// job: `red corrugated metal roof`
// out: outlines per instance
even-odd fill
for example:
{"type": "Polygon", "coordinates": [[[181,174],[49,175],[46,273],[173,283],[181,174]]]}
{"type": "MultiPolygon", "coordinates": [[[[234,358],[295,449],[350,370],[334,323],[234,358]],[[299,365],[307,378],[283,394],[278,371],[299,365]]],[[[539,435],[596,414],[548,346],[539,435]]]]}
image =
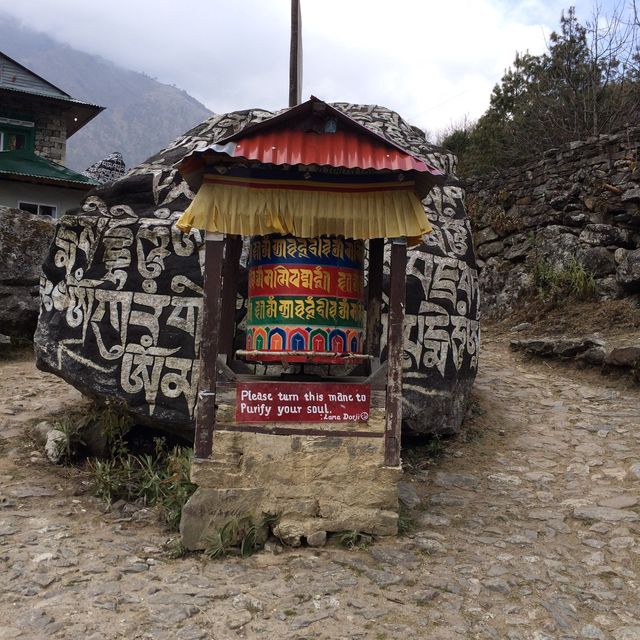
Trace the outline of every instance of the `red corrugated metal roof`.
{"type": "Polygon", "coordinates": [[[340,130],[333,133],[318,133],[311,131],[287,130],[286,129],[253,134],[236,141],[232,156],[268,164],[283,165],[315,165],[357,169],[433,172],[422,160],[358,131],[348,131],[340,130]]]}

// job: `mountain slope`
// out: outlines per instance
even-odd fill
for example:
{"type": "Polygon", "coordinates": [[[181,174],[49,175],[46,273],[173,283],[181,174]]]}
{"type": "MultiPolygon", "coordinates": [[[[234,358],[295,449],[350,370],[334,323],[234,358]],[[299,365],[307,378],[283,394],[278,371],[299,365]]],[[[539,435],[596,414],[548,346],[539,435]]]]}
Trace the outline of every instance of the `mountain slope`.
{"type": "Polygon", "coordinates": [[[114,151],[120,151],[128,168],[137,164],[166,146],[173,139],[207,118],[211,113],[205,106],[178,88],[161,83],[141,73],[122,68],[100,57],[82,52],[57,42],[47,35],[21,27],[15,20],[0,13],[0,50],[78,99],[105,106],[106,110],[68,140],[66,166],[80,171],[114,151]]]}

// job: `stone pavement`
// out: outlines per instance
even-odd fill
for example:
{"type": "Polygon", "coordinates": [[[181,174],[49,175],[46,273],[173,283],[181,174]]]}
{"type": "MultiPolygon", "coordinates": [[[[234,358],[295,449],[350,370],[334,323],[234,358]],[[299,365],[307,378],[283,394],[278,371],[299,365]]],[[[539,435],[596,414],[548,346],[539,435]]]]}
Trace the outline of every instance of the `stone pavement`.
{"type": "MultiPolygon", "coordinates": [[[[170,560],[165,547],[168,536],[149,510],[126,507],[105,515],[100,504],[87,493],[86,478],[81,472],[50,467],[24,438],[0,438],[0,638],[154,639],[317,638],[390,638],[547,640],[554,639],[640,639],[640,394],[595,376],[522,358],[500,342],[485,341],[475,394],[477,405],[466,427],[482,437],[452,442],[444,459],[406,475],[421,501],[413,511],[415,530],[407,537],[377,542],[366,550],[273,548],[245,560],[204,561],[202,555],[170,560]]],[[[0,382],[0,425],[37,400],[46,410],[49,377],[25,363],[18,368],[31,375],[31,398],[7,394],[7,375],[0,382]]]]}

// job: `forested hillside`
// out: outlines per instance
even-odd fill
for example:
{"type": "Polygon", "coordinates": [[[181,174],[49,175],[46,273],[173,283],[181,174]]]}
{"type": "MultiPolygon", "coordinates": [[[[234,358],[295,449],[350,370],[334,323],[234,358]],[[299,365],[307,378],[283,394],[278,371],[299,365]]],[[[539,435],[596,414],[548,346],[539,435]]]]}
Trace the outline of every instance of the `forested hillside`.
{"type": "Polygon", "coordinates": [[[607,14],[597,3],[588,18],[580,18],[572,6],[562,13],[558,30],[551,34],[545,54],[535,56],[523,51],[516,53],[513,63],[493,90],[488,110],[477,121],[454,124],[439,142],[459,155],[461,174],[485,174],[492,171],[524,164],[547,150],[569,142],[603,134],[615,133],[640,122],[640,59],[639,44],[640,24],[636,2],[617,3],[607,14]]]}
{"type": "Polygon", "coordinates": [[[0,14],[0,50],[78,99],[105,106],[106,110],[68,140],[66,165],[77,170],[82,170],[114,151],[121,151],[127,167],[134,166],[164,147],[173,139],[208,117],[212,112],[184,91],[157,81],[141,73],[122,68],[102,58],[79,51],[57,42],[47,35],[19,27],[16,21],[0,14]]]}

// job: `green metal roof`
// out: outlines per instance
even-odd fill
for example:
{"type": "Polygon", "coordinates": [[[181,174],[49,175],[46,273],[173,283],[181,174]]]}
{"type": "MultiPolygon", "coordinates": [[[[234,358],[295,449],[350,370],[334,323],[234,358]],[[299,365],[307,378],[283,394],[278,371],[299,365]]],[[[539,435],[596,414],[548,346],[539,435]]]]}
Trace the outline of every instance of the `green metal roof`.
{"type": "Polygon", "coordinates": [[[0,178],[5,177],[34,182],[38,182],[75,188],[91,188],[99,185],[99,183],[64,166],[36,155],[32,152],[24,150],[0,151],[0,178]]]}

